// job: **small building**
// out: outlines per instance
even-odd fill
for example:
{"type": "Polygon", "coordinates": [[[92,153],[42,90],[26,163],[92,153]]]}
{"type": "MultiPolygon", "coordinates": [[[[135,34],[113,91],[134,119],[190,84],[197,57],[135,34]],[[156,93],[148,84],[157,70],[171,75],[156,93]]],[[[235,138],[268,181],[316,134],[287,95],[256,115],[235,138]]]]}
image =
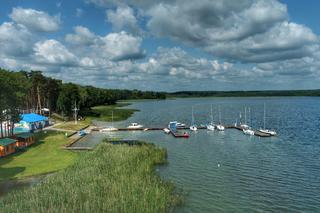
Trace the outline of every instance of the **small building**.
{"type": "Polygon", "coordinates": [[[35,144],[35,138],[34,134],[27,132],[25,133],[21,133],[17,135],[14,136],[17,141],[16,143],[16,147],[21,148],[27,147],[33,144],[34,142],[35,144]]]}
{"type": "Polygon", "coordinates": [[[49,121],[47,117],[39,115],[40,114],[31,113],[29,114],[22,114],[21,117],[20,126],[26,129],[31,132],[38,129],[41,129],[49,125],[49,121]]]}
{"type": "Polygon", "coordinates": [[[0,139],[0,157],[4,157],[15,152],[16,151],[15,147],[16,149],[16,144],[17,140],[9,138],[2,138],[4,139],[0,139]]]}

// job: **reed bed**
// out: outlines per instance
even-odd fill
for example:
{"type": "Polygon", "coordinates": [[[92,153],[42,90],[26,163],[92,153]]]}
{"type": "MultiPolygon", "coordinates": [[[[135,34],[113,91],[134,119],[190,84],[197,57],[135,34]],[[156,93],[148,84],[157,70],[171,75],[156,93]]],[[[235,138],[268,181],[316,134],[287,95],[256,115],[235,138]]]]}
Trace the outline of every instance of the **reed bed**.
{"type": "Polygon", "coordinates": [[[0,208],[1,212],[47,212],[51,213],[62,212],[131,212],[166,212],[171,209],[178,201],[178,197],[174,196],[174,188],[172,184],[163,181],[154,171],[154,164],[166,163],[166,150],[158,148],[153,145],[147,144],[139,146],[117,145],[113,145],[106,143],[102,143],[94,151],[81,155],[76,163],[72,166],[48,178],[40,184],[34,187],[18,191],[15,191],[0,199],[0,208]]]}

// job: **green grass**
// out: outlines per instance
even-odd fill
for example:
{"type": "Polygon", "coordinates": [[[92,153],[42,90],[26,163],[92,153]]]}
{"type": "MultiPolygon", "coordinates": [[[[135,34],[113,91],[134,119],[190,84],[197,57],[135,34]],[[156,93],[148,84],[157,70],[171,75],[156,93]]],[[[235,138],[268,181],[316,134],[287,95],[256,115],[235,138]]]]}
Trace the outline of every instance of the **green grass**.
{"type": "Polygon", "coordinates": [[[36,134],[36,138],[37,142],[22,152],[19,152],[1,159],[0,160],[0,181],[11,179],[19,178],[52,172],[65,168],[74,163],[77,158],[78,154],[76,153],[61,149],[61,146],[67,143],[68,141],[64,134],[52,131],[48,131],[46,134],[43,132],[36,134]]]}
{"type": "Polygon", "coordinates": [[[80,156],[78,161],[72,166],[54,175],[47,178],[43,183],[31,188],[13,192],[0,200],[0,209],[9,212],[73,212],[77,213],[86,212],[120,212],[124,213],[141,212],[166,212],[171,209],[180,199],[173,195],[174,189],[172,184],[164,182],[154,171],[154,165],[166,162],[166,151],[151,145],[132,146],[124,145],[113,145],[106,143],[102,143],[93,151],[80,156]]]}
{"type": "Polygon", "coordinates": [[[133,113],[138,110],[134,109],[130,109],[122,108],[122,107],[130,105],[129,103],[117,103],[119,104],[111,105],[106,105],[96,106],[91,108],[92,115],[88,116],[83,120],[82,121],[78,121],[78,124],[74,124],[74,121],[61,122],[61,123],[56,125],[55,127],[59,129],[77,131],[91,124],[92,120],[96,120],[103,121],[111,122],[112,120],[112,111],[113,113],[113,120],[116,121],[120,121],[125,120],[132,116],[133,113]]]}
{"type": "Polygon", "coordinates": [[[120,121],[125,120],[130,117],[131,117],[134,112],[139,110],[133,109],[121,108],[130,104],[126,103],[119,103],[115,105],[107,105],[92,107],[92,112],[98,115],[97,117],[93,117],[93,119],[95,119],[103,121],[108,121],[108,122],[112,121],[112,111],[113,113],[113,120],[116,121],[120,121]]]}
{"type": "Polygon", "coordinates": [[[88,117],[84,120],[78,121],[76,125],[74,122],[75,121],[71,121],[63,122],[61,123],[56,125],[55,128],[67,130],[78,131],[81,129],[86,127],[91,124],[92,118],[90,117],[88,117]]]}

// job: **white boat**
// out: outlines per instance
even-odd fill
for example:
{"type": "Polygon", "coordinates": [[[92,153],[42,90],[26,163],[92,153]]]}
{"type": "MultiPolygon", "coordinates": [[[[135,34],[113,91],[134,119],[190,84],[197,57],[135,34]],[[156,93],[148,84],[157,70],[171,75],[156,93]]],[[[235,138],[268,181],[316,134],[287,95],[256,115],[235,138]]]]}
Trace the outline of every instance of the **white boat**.
{"type": "Polygon", "coordinates": [[[243,133],[247,135],[254,135],[255,133],[253,130],[249,129],[243,129],[243,133]]]}
{"type": "Polygon", "coordinates": [[[163,131],[167,134],[171,133],[169,132],[171,131],[167,128],[164,128],[163,131]]]}
{"type": "Polygon", "coordinates": [[[216,126],[217,130],[222,131],[226,130],[225,129],[225,128],[221,123],[221,114],[220,105],[219,108],[219,124],[216,126]]]}
{"type": "Polygon", "coordinates": [[[192,109],[192,120],[190,128],[190,130],[195,131],[197,131],[197,127],[194,123],[194,119],[193,110],[193,106],[192,109]]]}
{"type": "Polygon", "coordinates": [[[213,123],[213,116],[212,103],[211,105],[211,116],[210,114],[211,122],[207,125],[207,129],[212,131],[216,128],[215,127],[213,123]]]}
{"type": "Polygon", "coordinates": [[[274,131],[265,129],[260,129],[259,131],[263,133],[268,134],[274,136],[278,134],[274,131]]]}
{"type": "Polygon", "coordinates": [[[193,126],[190,126],[190,130],[195,131],[197,131],[197,127],[195,125],[191,125],[193,126]]]}
{"type": "Polygon", "coordinates": [[[117,131],[118,129],[114,127],[107,127],[102,129],[101,128],[100,132],[104,132],[117,131]]]}
{"type": "Polygon", "coordinates": [[[222,125],[220,124],[216,126],[217,130],[222,131],[226,130],[224,129],[226,128],[222,125]]]}
{"type": "Polygon", "coordinates": [[[176,127],[178,128],[182,128],[186,127],[186,125],[182,123],[177,122],[176,127]]]}
{"type": "Polygon", "coordinates": [[[137,123],[132,123],[126,128],[131,129],[138,129],[143,128],[143,125],[141,125],[137,123]]]}
{"type": "Polygon", "coordinates": [[[113,126],[113,110],[112,112],[112,121],[111,126],[101,129],[100,132],[104,132],[117,131],[118,129],[113,126]]]}
{"type": "Polygon", "coordinates": [[[264,103],[264,128],[259,129],[260,132],[274,136],[277,135],[276,131],[266,129],[266,106],[264,103]]]}
{"type": "Polygon", "coordinates": [[[207,125],[207,129],[212,131],[216,128],[215,127],[214,125],[210,123],[210,124],[207,125]]]}

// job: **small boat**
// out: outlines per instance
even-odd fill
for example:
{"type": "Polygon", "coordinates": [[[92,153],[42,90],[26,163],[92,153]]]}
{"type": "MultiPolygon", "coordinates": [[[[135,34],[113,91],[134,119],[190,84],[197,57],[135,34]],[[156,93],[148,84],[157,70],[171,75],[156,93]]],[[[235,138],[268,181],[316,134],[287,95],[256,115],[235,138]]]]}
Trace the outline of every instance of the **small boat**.
{"type": "Polygon", "coordinates": [[[143,131],[148,131],[149,129],[148,128],[144,128],[143,131]]]}
{"type": "Polygon", "coordinates": [[[100,130],[100,132],[104,132],[117,131],[118,129],[114,127],[110,126],[112,127],[107,127],[100,130]]]}
{"type": "Polygon", "coordinates": [[[131,129],[138,129],[143,128],[143,125],[141,125],[137,123],[132,123],[126,128],[131,129]]]}
{"type": "Polygon", "coordinates": [[[222,125],[220,124],[216,126],[217,130],[222,131],[226,130],[224,129],[226,128],[222,125]]]}
{"type": "Polygon", "coordinates": [[[210,123],[210,124],[207,125],[207,129],[212,131],[216,128],[215,127],[214,125],[210,123]]]}
{"type": "Polygon", "coordinates": [[[179,128],[185,128],[187,126],[185,124],[177,122],[176,127],[179,128]]]}
{"type": "Polygon", "coordinates": [[[78,133],[79,137],[80,135],[81,137],[86,135],[87,134],[84,130],[80,130],[78,133]]]}
{"type": "Polygon", "coordinates": [[[272,136],[273,136],[277,135],[276,131],[266,129],[265,125],[266,127],[266,106],[264,103],[264,128],[259,129],[259,133],[260,132],[271,135],[272,136]]]}
{"type": "Polygon", "coordinates": [[[164,128],[163,131],[167,134],[171,133],[169,132],[171,131],[167,128],[164,128]]]}
{"type": "Polygon", "coordinates": [[[247,135],[252,135],[252,137],[255,133],[253,130],[249,129],[243,129],[243,133],[247,135]]]}
{"type": "Polygon", "coordinates": [[[277,134],[275,131],[264,129],[260,129],[259,132],[260,132],[274,136],[278,135],[277,134]]]}
{"type": "Polygon", "coordinates": [[[182,136],[182,137],[187,138],[189,138],[189,136],[188,132],[184,132],[182,136]]]}
{"type": "Polygon", "coordinates": [[[194,119],[193,110],[193,106],[192,108],[192,120],[190,128],[191,131],[197,131],[197,127],[194,123],[194,119]]]}
{"type": "Polygon", "coordinates": [[[198,128],[194,125],[192,125],[191,127],[190,125],[190,130],[195,131],[197,131],[198,128]]]}

